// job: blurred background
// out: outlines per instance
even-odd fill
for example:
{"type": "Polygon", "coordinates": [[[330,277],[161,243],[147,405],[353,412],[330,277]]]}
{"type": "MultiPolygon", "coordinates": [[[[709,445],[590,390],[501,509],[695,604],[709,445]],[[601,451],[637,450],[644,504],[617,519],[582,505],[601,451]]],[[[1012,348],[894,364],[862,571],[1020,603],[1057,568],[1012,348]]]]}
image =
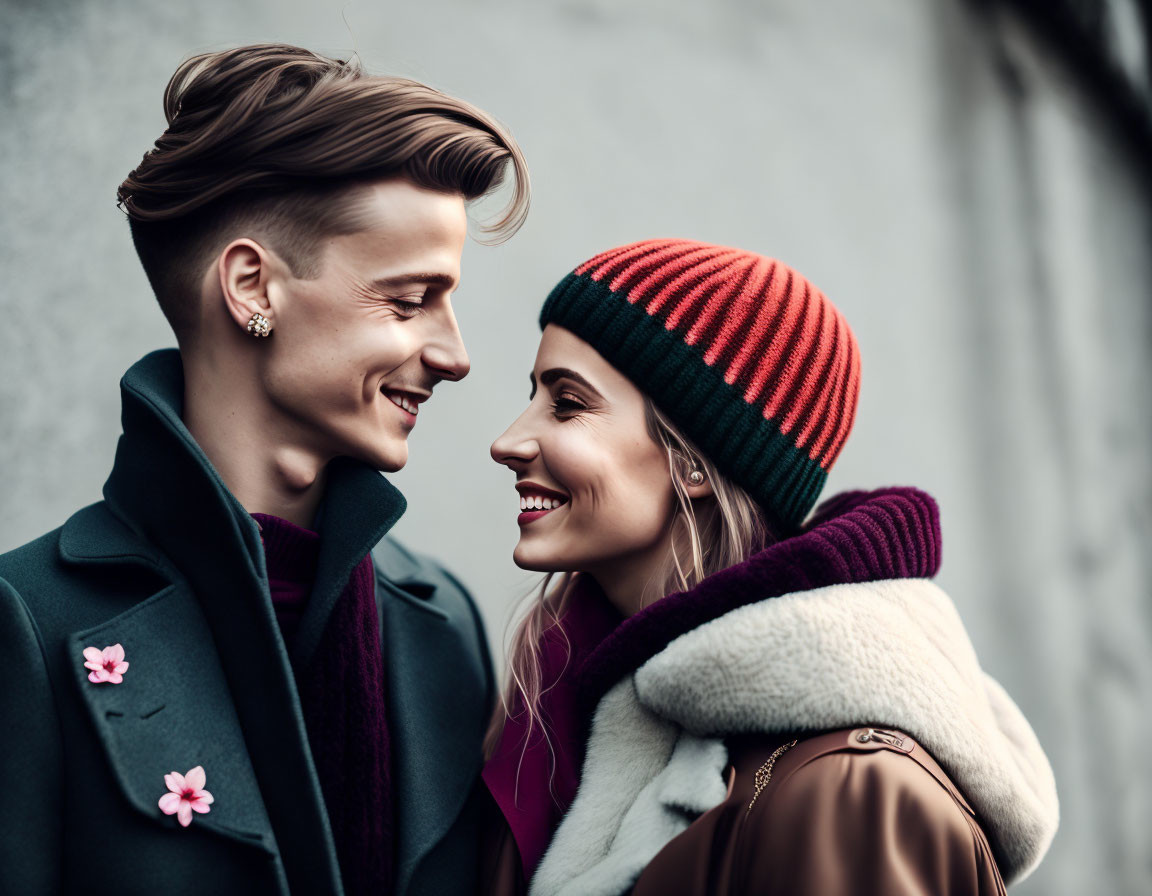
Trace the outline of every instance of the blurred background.
{"type": "Polygon", "coordinates": [[[863,383],[857,423],[825,490],[916,484],[941,504],[945,551],[939,582],[955,599],[986,669],[1007,687],[1033,724],[1056,769],[1063,823],[1047,860],[1015,893],[1152,893],[1152,310],[1152,96],[1149,0],[874,0],[866,5],[838,0],[611,0],[247,1],[5,0],[0,53],[0,552],[53,528],[100,494],[119,432],[119,375],[146,351],[174,343],[138,265],[114,190],[164,128],[160,97],[171,71],[189,54],[257,41],[282,40],[344,58],[356,51],[371,72],[409,75],[477,103],[507,124],[524,148],[533,174],[533,209],[522,232],[501,248],[468,244],[456,308],[474,366],[465,382],[440,388],[412,436],[412,463],[394,478],[411,504],[395,533],[409,545],[438,556],[474,590],[498,652],[510,614],[536,579],[511,564],[517,506],[512,473],[489,460],[488,445],[526,405],[540,302],[562,274],[599,249],[654,236],[678,236],[743,247],[781,258],[811,278],[844,312],[862,345],[863,383]]]}

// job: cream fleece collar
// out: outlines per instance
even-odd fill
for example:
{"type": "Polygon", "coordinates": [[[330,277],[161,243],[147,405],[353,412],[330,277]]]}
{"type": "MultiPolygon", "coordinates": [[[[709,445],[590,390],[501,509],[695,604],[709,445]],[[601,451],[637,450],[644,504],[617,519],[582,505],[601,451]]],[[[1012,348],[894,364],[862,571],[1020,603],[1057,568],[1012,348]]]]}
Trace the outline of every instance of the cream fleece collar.
{"type": "Polygon", "coordinates": [[[715,736],[748,731],[824,730],[866,724],[890,725],[911,734],[938,761],[976,809],[1008,881],[1030,873],[1046,851],[1058,825],[1058,804],[1053,772],[1028,722],[1005,691],[982,670],[954,605],[944,591],[927,579],[901,579],[827,587],[766,600],[735,610],[680,637],[636,672],[635,683],[641,704],[696,735],[715,736]]]}

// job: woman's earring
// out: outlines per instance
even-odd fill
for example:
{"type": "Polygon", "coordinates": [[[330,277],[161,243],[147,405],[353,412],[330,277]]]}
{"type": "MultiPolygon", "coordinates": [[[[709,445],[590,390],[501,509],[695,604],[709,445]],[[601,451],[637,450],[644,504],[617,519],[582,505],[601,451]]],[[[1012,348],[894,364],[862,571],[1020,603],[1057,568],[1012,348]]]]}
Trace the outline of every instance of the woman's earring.
{"type": "Polygon", "coordinates": [[[704,483],[705,477],[704,473],[698,469],[693,469],[688,473],[687,480],[688,484],[692,486],[698,486],[704,483]]]}
{"type": "Polygon", "coordinates": [[[269,319],[258,313],[254,313],[247,324],[247,329],[248,333],[257,337],[269,337],[271,330],[269,319]]]}

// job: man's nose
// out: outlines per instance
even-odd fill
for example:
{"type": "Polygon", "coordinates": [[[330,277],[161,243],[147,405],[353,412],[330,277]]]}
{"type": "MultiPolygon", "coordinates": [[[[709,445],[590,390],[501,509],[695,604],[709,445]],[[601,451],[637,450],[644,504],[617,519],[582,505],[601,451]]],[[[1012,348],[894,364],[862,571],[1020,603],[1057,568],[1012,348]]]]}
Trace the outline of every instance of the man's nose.
{"type": "Polygon", "coordinates": [[[423,363],[433,370],[440,379],[456,381],[464,378],[470,370],[470,361],[455,317],[450,307],[446,307],[444,314],[439,316],[437,331],[426,345],[422,355],[423,363]]]}

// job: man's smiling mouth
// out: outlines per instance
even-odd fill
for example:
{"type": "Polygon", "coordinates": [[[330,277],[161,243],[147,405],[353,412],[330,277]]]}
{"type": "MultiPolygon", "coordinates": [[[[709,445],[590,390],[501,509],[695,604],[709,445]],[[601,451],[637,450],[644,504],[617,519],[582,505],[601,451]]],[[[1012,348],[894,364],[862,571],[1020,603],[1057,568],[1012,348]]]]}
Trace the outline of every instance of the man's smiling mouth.
{"type": "Polygon", "coordinates": [[[406,393],[383,390],[383,394],[396,405],[414,416],[418,415],[419,409],[419,403],[406,393]]]}

